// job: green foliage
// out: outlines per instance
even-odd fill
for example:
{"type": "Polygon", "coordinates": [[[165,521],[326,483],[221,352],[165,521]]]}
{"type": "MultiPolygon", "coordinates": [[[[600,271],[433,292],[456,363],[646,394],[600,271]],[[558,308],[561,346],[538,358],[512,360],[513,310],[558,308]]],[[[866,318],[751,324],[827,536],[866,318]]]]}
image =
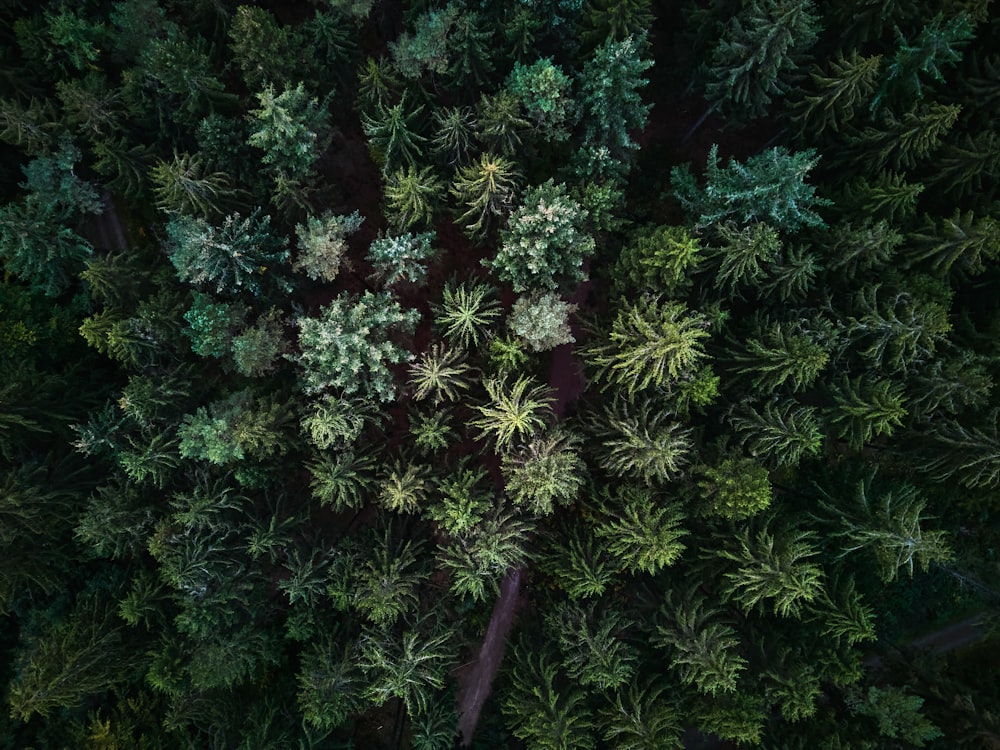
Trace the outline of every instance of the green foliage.
{"type": "Polygon", "coordinates": [[[824,70],[816,65],[810,74],[812,94],[807,88],[807,94],[792,105],[793,119],[797,124],[800,134],[816,138],[828,127],[835,132],[842,132],[854,118],[856,111],[869,103],[874,95],[882,59],[882,55],[861,56],[856,49],[846,58],[842,55],[828,62],[828,74],[824,75],[824,70]]]}
{"type": "Polygon", "coordinates": [[[723,548],[717,552],[720,557],[735,563],[735,568],[724,573],[723,591],[746,612],[768,601],[772,603],[774,613],[783,617],[800,617],[804,606],[822,593],[822,569],[810,559],[818,554],[818,550],[811,544],[812,534],[782,527],[772,532],[766,523],[754,533],[748,527],[737,531],[734,538],[738,545],[735,550],[723,548]]]}
{"type": "Polygon", "coordinates": [[[625,483],[609,491],[601,506],[603,518],[594,531],[597,538],[602,540],[619,565],[628,572],[653,574],[675,563],[687,546],[681,541],[689,532],[680,525],[685,516],[679,504],[664,502],[662,497],[648,487],[625,483]]]}
{"type": "Polygon", "coordinates": [[[430,454],[447,449],[455,442],[456,434],[452,426],[451,417],[449,410],[435,409],[431,411],[416,410],[410,414],[409,425],[409,433],[413,440],[414,445],[423,455],[430,454]]]}
{"type": "Polygon", "coordinates": [[[438,560],[439,566],[448,572],[450,579],[450,588],[458,597],[470,597],[475,601],[482,601],[490,594],[496,595],[499,591],[499,580],[511,570],[524,566],[530,558],[528,545],[531,526],[513,513],[501,506],[493,506],[473,529],[452,539],[442,550],[438,560]]]}
{"type": "Polygon", "coordinates": [[[408,361],[413,356],[388,338],[395,330],[408,331],[416,324],[418,313],[414,310],[405,310],[387,293],[374,294],[367,292],[357,299],[344,292],[322,309],[319,318],[299,317],[296,322],[299,328],[299,352],[294,358],[302,369],[301,377],[304,390],[311,395],[334,389],[348,396],[357,393],[385,402],[393,399],[395,391],[392,372],[388,366],[408,361]]]}
{"type": "Polygon", "coordinates": [[[170,214],[199,214],[203,216],[211,216],[219,213],[223,205],[231,201],[235,193],[229,175],[220,171],[207,173],[202,154],[192,155],[175,153],[172,162],[159,161],[150,172],[156,206],[170,214]]]}
{"type": "Polygon", "coordinates": [[[546,571],[569,597],[574,600],[602,595],[615,582],[618,569],[617,561],[613,560],[603,543],[588,529],[581,530],[578,526],[569,531],[567,538],[553,542],[540,562],[546,571]]]}
{"type": "Polygon", "coordinates": [[[804,326],[787,323],[775,322],[763,330],[761,338],[753,337],[745,339],[745,351],[735,353],[732,357],[735,372],[752,377],[753,387],[762,393],[771,393],[786,385],[790,385],[793,393],[808,389],[828,364],[830,352],[804,326]]]}
{"type": "Polygon", "coordinates": [[[402,235],[381,237],[371,243],[366,258],[373,266],[376,275],[387,287],[404,281],[420,284],[427,275],[427,262],[433,258],[437,251],[432,245],[435,235],[434,231],[417,234],[407,233],[402,235]]]}
{"type": "Polygon", "coordinates": [[[437,481],[437,490],[434,494],[435,500],[423,511],[426,517],[436,522],[449,536],[460,537],[475,531],[493,505],[493,496],[485,470],[463,467],[437,481]]]}
{"type": "Polygon", "coordinates": [[[746,519],[765,511],[771,504],[773,494],[768,470],[752,459],[730,457],[724,459],[717,465],[704,467],[700,472],[704,478],[698,485],[701,491],[706,513],[734,520],[746,519]]]}
{"type": "Polygon", "coordinates": [[[510,90],[503,89],[493,95],[482,94],[476,112],[476,129],[480,141],[487,145],[490,150],[500,152],[507,156],[513,156],[522,148],[522,134],[528,130],[531,124],[523,115],[520,101],[510,90]]]}
{"type": "Polygon", "coordinates": [[[608,335],[608,342],[595,344],[589,349],[590,361],[598,368],[600,376],[606,383],[621,386],[631,395],[651,387],[666,388],[679,381],[690,379],[706,354],[701,341],[709,336],[707,319],[700,313],[690,313],[682,302],[660,301],[654,297],[644,296],[634,303],[626,302],[623,308],[619,311],[608,335]]]}
{"type": "Polygon", "coordinates": [[[0,257],[7,272],[16,276],[36,290],[48,296],[55,296],[66,290],[76,273],[82,269],[84,259],[93,252],[90,243],[74,231],[85,214],[101,214],[104,208],[95,188],[75,175],[74,166],[81,158],[81,152],[68,141],[64,140],[55,154],[35,158],[22,168],[26,179],[20,186],[24,191],[23,199],[0,207],[0,257]]]}
{"type": "Polygon", "coordinates": [[[353,593],[353,604],[370,621],[381,627],[389,626],[416,607],[418,587],[424,578],[417,555],[420,545],[407,542],[394,542],[391,529],[387,529],[383,539],[372,539],[373,549],[366,555],[352,574],[355,579],[355,587],[353,593]]]}
{"type": "Polygon", "coordinates": [[[658,410],[648,401],[632,404],[620,401],[607,409],[603,422],[598,424],[598,433],[601,438],[600,464],[615,476],[642,478],[646,483],[667,481],[679,477],[690,461],[694,446],[691,429],[671,419],[673,415],[666,411],[658,410]]]}
{"type": "Polygon", "coordinates": [[[909,234],[906,252],[908,261],[914,264],[928,261],[935,272],[946,274],[956,269],[970,275],[980,275],[1000,254],[1000,224],[990,216],[977,216],[972,212],[956,210],[953,217],[941,219],[939,223],[927,215],[922,230],[909,234]]]}
{"type": "Polygon", "coordinates": [[[247,313],[246,307],[238,303],[229,303],[217,301],[210,295],[195,291],[193,295],[192,305],[183,316],[189,327],[183,331],[191,340],[191,348],[197,354],[203,357],[222,358],[230,352],[235,331],[243,327],[247,313]]]}
{"type": "Polygon", "coordinates": [[[959,49],[974,36],[972,19],[967,12],[961,12],[946,20],[944,13],[938,13],[929,24],[925,25],[913,43],[909,43],[900,30],[896,28],[897,46],[896,53],[886,67],[881,87],[872,104],[872,109],[877,108],[888,95],[899,101],[909,101],[923,96],[923,88],[920,77],[921,73],[928,74],[932,80],[944,82],[943,66],[957,64],[963,55],[959,49]]]}
{"type": "Polygon", "coordinates": [[[920,712],[925,699],[914,695],[908,695],[904,688],[889,686],[884,689],[871,685],[866,693],[853,693],[849,702],[849,706],[853,714],[870,717],[876,720],[880,735],[892,739],[900,739],[917,747],[924,747],[926,743],[944,735],[940,730],[920,712]]]}
{"type": "Polygon", "coordinates": [[[579,451],[582,440],[579,436],[556,427],[547,433],[536,436],[518,450],[503,454],[502,469],[506,480],[505,493],[517,505],[528,506],[534,515],[541,516],[552,514],[555,504],[568,505],[575,500],[586,479],[585,466],[579,451]]]}
{"type": "Polygon", "coordinates": [[[462,212],[455,220],[463,224],[467,234],[474,239],[483,239],[500,219],[507,214],[512,206],[519,176],[514,163],[503,157],[488,152],[480,155],[479,161],[459,169],[449,191],[457,200],[462,212]]]}
{"type": "Polygon", "coordinates": [[[586,607],[576,604],[563,604],[547,617],[548,629],[556,634],[563,657],[563,665],[568,677],[585,687],[592,687],[602,690],[618,689],[634,678],[638,656],[634,649],[625,643],[621,634],[630,624],[620,611],[604,609],[598,615],[596,605],[592,603],[586,607]]]}
{"type": "Polygon", "coordinates": [[[816,151],[809,149],[793,153],[782,147],[773,147],[740,163],[732,158],[724,169],[719,167],[718,146],[713,144],[707,159],[705,187],[699,187],[687,166],[672,168],[671,179],[675,195],[687,212],[696,219],[698,226],[708,226],[730,218],[743,225],[764,220],[780,230],[793,231],[803,227],[825,226],[822,219],[813,208],[830,205],[830,201],[815,196],[815,187],[803,181],[819,160],[816,151]]]}
{"type": "Polygon", "coordinates": [[[360,507],[367,499],[374,485],[372,474],[375,464],[371,456],[367,456],[351,450],[343,450],[333,456],[325,455],[314,460],[307,465],[312,478],[310,484],[312,495],[324,505],[330,505],[336,510],[360,507]]]}
{"type": "Polygon", "coordinates": [[[277,369],[278,361],[288,353],[290,346],[284,335],[284,320],[277,310],[273,309],[259,316],[255,324],[232,338],[232,354],[237,373],[249,377],[261,377],[277,369]]]}
{"type": "Polygon", "coordinates": [[[308,174],[324,149],[328,135],[327,114],[316,98],[310,98],[303,85],[299,83],[295,88],[285,87],[281,93],[276,95],[273,85],[267,84],[256,96],[261,107],[250,112],[256,120],[255,127],[248,139],[248,144],[264,151],[263,162],[292,178],[302,178],[308,174]]]}
{"type": "Polygon", "coordinates": [[[658,612],[656,633],[651,640],[653,644],[668,651],[670,655],[670,668],[679,675],[682,683],[693,686],[702,693],[712,696],[735,691],[740,674],[748,667],[748,661],[739,654],[741,643],[736,631],[720,609],[711,605],[695,585],[678,597],[672,591],[658,612]]]}
{"type": "Polygon", "coordinates": [[[466,348],[479,346],[480,337],[487,338],[486,332],[500,315],[499,303],[493,298],[496,290],[487,285],[470,282],[455,284],[450,282],[444,287],[441,305],[434,306],[434,321],[443,331],[450,343],[466,348]]]}
{"type": "Polygon", "coordinates": [[[759,282],[765,278],[772,262],[776,260],[782,248],[778,231],[764,222],[754,222],[741,228],[727,221],[713,226],[717,239],[718,247],[713,254],[719,263],[715,282],[717,287],[732,292],[742,285],[751,285],[759,282]]]}
{"type": "Polygon", "coordinates": [[[469,383],[467,377],[470,367],[465,363],[463,353],[448,349],[439,342],[421,354],[417,361],[410,365],[409,383],[414,389],[413,398],[418,401],[430,397],[436,406],[443,401],[458,401],[462,391],[469,389],[469,383]]]}
{"type": "Polygon", "coordinates": [[[391,223],[400,232],[416,227],[425,227],[432,224],[435,209],[444,193],[444,184],[434,173],[431,167],[418,168],[411,164],[405,170],[401,168],[388,177],[385,187],[387,211],[391,223]]]}
{"type": "Polygon", "coordinates": [[[428,476],[429,466],[412,462],[397,462],[386,471],[377,488],[377,499],[386,510],[398,513],[416,513],[424,507],[432,484],[428,476]]]}
{"type": "Polygon", "coordinates": [[[433,113],[435,135],[431,142],[432,150],[451,165],[466,162],[469,153],[473,147],[473,142],[477,132],[477,125],[473,110],[469,107],[454,106],[435,109],[433,113]]]}
{"type": "Polygon", "coordinates": [[[667,687],[653,683],[645,688],[633,681],[628,687],[627,693],[622,690],[616,692],[613,702],[604,712],[605,721],[604,738],[620,750],[677,750],[683,746],[681,741],[682,723],[674,707],[665,693],[667,687]]]}
{"type": "Polygon", "coordinates": [[[753,0],[741,5],[740,10],[730,18],[711,54],[707,69],[706,98],[716,106],[720,106],[737,119],[751,120],[765,115],[773,97],[787,93],[798,65],[798,58],[812,46],[818,36],[819,22],[812,0],[753,0]]]}
{"type": "Polygon", "coordinates": [[[201,407],[193,414],[186,415],[178,431],[180,455],[185,458],[195,458],[219,465],[229,464],[249,457],[258,460],[286,452],[287,446],[282,431],[291,422],[291,415],[286,405],[260,398],[254,399],[250,390],[241,390],[221,401],[213,402],[208,408],[201,407]]]}
{"type": "Polygon", "coordinates": [[[298,241],[297,246],[299,252],[293,265],[295,270],[303,273],[314,281],[333,281],[337,276],[341,268],[349,265],[345,256],[348,248],[346,238],[360,228],[364,220],[357,211],[347,215],[336,215],[326,212],[318,217],[309,216],[305,223],[296,225],[295,230],[298,241]]]}
{"type": "Polygon", "coordinates": [[[747,402],[731,418],[731,424],[752,456],[760,457],[780,466],[794,466],[804,458],[817,454],[823,445],[823,434],[815,408],[787,400],[776,402],[766,402],[760,410],[747,402]]]}
{"type": "Polygon", "coordinates": [[[599,46],[585,63],[579,79],[579,111],[583,126],[583,138],[585,146],[607,150],[612,159],[623,161],[638,147],[630,135],[644,127],[651,106],[643,103],[639,92],[649,81],[642,76],[654,62],[641,56],[645,40],[643,36],[630,36],[620,41],[609,39],[599,46]]]}
{"type": "Polygon", "coordinates": [[[444,9],[430,9],[418,16],[413,24],[414,32],[405,32],[389,45],[395,67],[407,79],[418,79],[426,73],[442,75],[448,72],[450,59],[449,36],[455,22],[461,11],[460,5],[449,3],[444,9]]]}
{"type": "Polygon", "coordinates": [[[698,267],[702,250],[699,238],[691,236],[685,227],[664,225],[640,229],[624,248],[618,258],[615,275],[619,290],[637,290],[646,293],[662,293],[672,297],[685,290],[691,285],[691,275],[698,267]]]}
{"type": "Polygon", "coordinates": [[[380,165],[383,175],[391,174],[404,167],[413,167],[416,161],[422,154],[422,144],[427,140],[414,130],[417,120],[424,108],[423,104],[415,109],[409,106],[404,95],[395,105],[386,106],[381,103],[376,104],[374,115],[362,114],[362,126],[373,153],[374,160],[380,165]]]}
{"type": "Polygon", "coordinates": [[[869,125],[851,136],[847,152],[851,165],[860,167],[872,174],[890,166],[894,169],[911,169],[932,154],[941,144],[944,137],[957,122],[961,110],[961,106],[933,103],[907,111],[901,118],[890,112],[884,114],[876,126],[869,125]]]}
{"type": "Polygon", "coordinates": [[[536,291],[529,295],[519,297],[515,302],[508,320],[508,326],[531,350],[537,352],[550,350],[557,346],[575,341],[570,329],[568,318],[576,309],[576,305],[567,303],[552,292],[536,291]]]}
{"type": "Polygon", "coordinates": [[[364,707],[361,697],[364,683],[357,662],[357,657],[353,643],[344,644],[326,634],[323,638],[313,642],[303,654],[296,678],[298,686],[297,701],[305,722],[318,729],[327,731],[337,728],[346,722],[349,716],[364,707]]]}
{"type": "Polygon", "coordinates": [[[905,393],[901,384],[887,379],[877,379],[861,376],[853,380],[845,377],[840,385],[835,388],[833,395],[836,404],[830,416],[831,427],[837,435],[845,439],[852,448],[859,449],[874,438],[891,435],[897,427],[901,426],[907,414],[905,393]]]}
{"type": "Polygon", "coordinates": [[[545,652],[535,655],[536,647],[529,649],[522,647],[516,649],[510,689],[502,708],[514,735],[538,750],[593,750],[596,746],[594,721],[585,705],[585,694],[564,681],[557,685],[558,668],[545,652]]]}
{"type": "Polygon", "coordinates": [[[28,721],[35,714],[45,717],[57,709],[72,709],[81,705],[92,695],[105,692],[123,681],[127,674],[143,661],[143,655],[132,647],[126,638],[126,627],[115,611],[92,590],[81,595],[69,613],[46,623],[43,629],[23,644],[16,676],[11,684],[8,699],[12,716],[28,721]]]}
{"type": "Polygon", "coordinates": [[[254,296],[260,296],[265,292],[261,281],[266,278],[286,292],[290,287],[279,268],[289,260],[285,240],[271,233],[270,217],[258,209],[244,219],[237,213],[229,214],[218,227],[203,219],[179,215],[170,220],[166,228],[168,240],[166,249],[180,279],[199,287],[213,288],[216,293],[237,296],[244,290],[254,296]]]}
{"type": "Polygon", "coordinates": [[[483,436],[492,438],[498,451],[513,447],[515,440],[526,440],[544,426],[554,400],[545,386],[532,384],[530,377],[521,376],[509,387],[506,377],[488,379],[483,383],[490,401],[485,405],[473,407],[483,416],[471,421],[471,425],[482,431],[483,436]]]}
{"type": "Polygon", "coordinates": [[[571,81],[559,65],[553,63],[552,57],[540,59],[530,65],[515,64],[507,79],[506,85],[518,99],[533,122],[540,135],[547,139],[562,140],[568,136],[568,130],[574,111],[574,104],[571,94],[571,81]]]}

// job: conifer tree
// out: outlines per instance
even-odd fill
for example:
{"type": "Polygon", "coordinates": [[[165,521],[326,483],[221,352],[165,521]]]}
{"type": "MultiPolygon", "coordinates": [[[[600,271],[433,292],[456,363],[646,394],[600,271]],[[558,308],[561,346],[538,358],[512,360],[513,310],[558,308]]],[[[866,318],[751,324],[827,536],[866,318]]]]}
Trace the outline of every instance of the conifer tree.
{"type": "Polygon", "coordinates": [[[457,199],[461,213],[455,221],[465,224],[466,233],[477,240],[485,237],[504,215],[512,209],[519,176],[514,163],[503,157],[488,153],[482,153],[478,162],[459,169],[449,191],[457,199]]]}
{"type": "Polygon", "coordinates": [[[677,561],[687,546],[682,540],[688,533],[680,524],[686,518],[678,503],[664,503],[655,491],[645,486],[629,483],[610,491],[600,506],[604,517],[593,533],[606,544],[608,550],[627,572],[653,574],[677,561]]]}
{"type": "Polygon", "coordinates": [[[820,136],[828,127],[836,133],[844,131],[854,118],[856,112],[869,103],[875,92],[877,79],[882,59],[882,55],[860,56],[857,50],[853,50],[847,59],[843,55],[829,62],[829,71],[826,76],[823,69],[816,66],[810,74],[812,91],[807,90],[806,95],[791,105],[792,117],[797,124],[800,135],[812,138],[820,136]]]}
{"type": "Polygon", "coordinates": [[[315,97],[310,98],[303,85],[299,84],[293,88],[286,86],[280,94],[276,94],[273,86],[269,84],[256,96],[261,107],[251,113],[256,121],[256,129],[249,136],[248,143],[265,151],[262,161],[293,179],[302,179],[308,174],[326,146],[329,130],[325,108],[315,97]]]}
{"type": "Polygon", "coordinates": [[[790,89],[790,76],[798,67],[798,57],[810,49],[818,34],[818,19],[811,0],[753,0],[742,4],[739,12],[728,21],[711,55],[707,71],[706,98],[716,106],[721,106],[738,119],[755,119],[765,114],[773,96],[782,95],[790,89]]]}
{"type": "Polygon", "coordinates": [[[422,145],[427,140],[415,130],[417,120],[424,108],[423,104],[415,108],[409,106],[404,95],[398,102],[391,106],[377,104],[373,115],[362,114],[362,124],[365,135],[368,139],[375,161],[381,168],[383,175],[393,174],[397,169],[414,166],[416,160],[422,153],[422,145]]]}

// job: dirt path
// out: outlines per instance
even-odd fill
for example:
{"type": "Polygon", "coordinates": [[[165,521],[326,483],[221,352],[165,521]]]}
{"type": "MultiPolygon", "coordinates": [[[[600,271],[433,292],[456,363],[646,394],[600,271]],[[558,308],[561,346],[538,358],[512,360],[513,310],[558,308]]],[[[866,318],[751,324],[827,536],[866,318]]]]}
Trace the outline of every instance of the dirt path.
{"type": "Polygon", "coordinates": [[[520,599],[522,569],[515,569],[501,583],[500,590],[486,634],[474,665],[460,680],[459,709],[459,731],[462,737],[462,746],[470,746],[483,704],[488,696],[504,655],[509,634],[513,626],[520,599]]]}

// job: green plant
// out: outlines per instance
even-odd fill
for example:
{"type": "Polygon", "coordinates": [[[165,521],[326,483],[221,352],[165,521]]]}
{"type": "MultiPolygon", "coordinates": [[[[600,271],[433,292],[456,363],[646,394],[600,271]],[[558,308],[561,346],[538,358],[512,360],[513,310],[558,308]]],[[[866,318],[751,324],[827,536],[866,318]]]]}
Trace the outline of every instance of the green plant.
{"type": "Polygon", "coordinates": [[[287,87],[277,96],[272,85],[268,85],[256,96],[261,107],[251,113],[256,120],[257,128],[249,136],[248,143],[264,151],[263,162],[294,178],[301,178],[308,174],[326,145],[328,134],[327,114],[316,98],[311,98],[300,82],[295,88],[287,87]]]}
{"type": "Polygon", "coordinates": [[[466,348],[477,347],[481,337],[487,338],[486,330],[491,327],[500,314],[499,304],[494,298],[496,290],[487,285],[473,282],[464,282],[456,285],[450,281],[444,288],[441,304],[433,307],[435,324],[440,327],[450,343],[466,348]]]}
{"type": "Polygon", "coordinates": [[[334,215],[327,212],[318,217],[309,216],[304,224],[296,225],[295,230],[298,241],[297,245],[299,252],[293,266],[295,270],[305,273],[312,280],[331,281],[335,279],[342,267],[347,267],[349,263],[346,254],[348,249],[347,237],[359,230],[364,220],[357,211],[347,215],[334,215]]]}
{"type": "Polygon", "coordinates": [[[365,258],[372,264],[376,275],[385,285],[390,286],[400,282],[421,283],[427,274],[427,263],[438,251],[431,245],[435,237],[434,231],[417,234],[407,233],[402,235],[381,237],[372,242],[365,258]]]}
{"type": "Polygon", "coordinates": [[[539,516],[550,515],[557,505],[568,505],[575,500],[586,480],[585,466],[579,451],[583,438],[558,427],[548,432],[534,437],[518,450],[505,453],[502,460],[502,468],[506,482],[505,493],[516,505],[529,507],[534,514],[539,516]]]}
{"type": "Polygon", "coordinates": [[[492,437],[498,450],[503,450],[511,446],[515,440],[528,438],[544,425],[553,400],[545,386],[533,385],[529,377],[521,376],[509,387],[506,378],[490,378],[483,382],[489,398],[487,405],[473,407],[483,416],[470,422],[472,426],[481,430],[484,437],[492,437]]]}
{"type": "Polygon", "coordinates": [[[466,364],[464,355],[460,352],[453,351],[438,343],[421,354],[417,361],[410,365],[410,384],[414,389],[413,398],[418,401],[430,397],[436,406],[443,400],[452,401],[458,400],[461,391],[469,388],[467,377],[470,367],[466,364]]]}
{"type": "Polygon", "coordinates": [[[559,65],[553,63],[552,57],[540,59],[530,65],[515,64],[506,81],[506,86],[519,100],[540,134],[547,139],[562,140],[568,136],[568,127],[574,112],[574,104],[571,94],[571,81],[559,65]]]}
{"type": "Polygon", "coordinates": [[[426,227],[432,223],[435,208],[443,194],[443,183],[434,173],[431,167],[418,168],[411,164],[405,170],[401,168],[388,177],[385,186],[385,193],[388,215],[392,224],[401,232],[414,227],[426,227]]]}
{"type": "Polygon", "coordinates": [[[513,203],[519,175],[513,162],[503,157],[488,153],[482,153],[478,162],[461,168],[457,172],[449,192],[456,198],[462,211],[455,221],[465,224],[466,233],[475,238],[482,239],[510,209],[513,203]]]}
{"type": "Polygon", "coordinates": [[[554,293],[537,291],[518,298],[515,302],[507,322],[512,332],[516,335],[533,351],[537,352],[550,350],[557,346],[575,341],[570,329],[568,317],[576,311],[576,306],[566,302],[554,293]]]}

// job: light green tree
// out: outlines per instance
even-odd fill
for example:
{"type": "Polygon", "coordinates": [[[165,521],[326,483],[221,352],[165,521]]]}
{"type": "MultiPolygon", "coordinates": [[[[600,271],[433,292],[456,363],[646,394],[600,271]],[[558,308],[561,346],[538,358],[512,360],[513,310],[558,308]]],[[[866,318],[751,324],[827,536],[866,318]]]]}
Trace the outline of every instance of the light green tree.
{"type": "Polygon", "coordinates": [[[248,143],[264,151],[263,162],[294,179],[300,179],[308,174],[326,146],[329,135],[326,110],[315,97],[311,98],[300,82],[295,88],[287,87],[277,96],[272,85],[268,85],[256,96],[261,107],[251,112],[256,121],[256,128],[249,136],[248,143]]]}
{"type": "Polygon", "coordinates": [[[358,231],[364,220],[357,211],[347,215],[335,215],[327,212],[317,217],[311,216],[307,217],[305,224],[298,224],[295,228],[298,252],[293,265],[294,269],[303,273],[314,281],[333,281],[342,268],[350,266],[346,254],[348,249],[347,237],[358,231]]]}
{"type": "Polygon", "coordinates": [[[516,300],[507,321],[510,330],[516,335],[533,351],[537,352],[550,350],[557,346],[575,341],[569,325],[569,316],[575,312],[576,306],[565,301],[553,292],[535,291],[516,300]]]}

